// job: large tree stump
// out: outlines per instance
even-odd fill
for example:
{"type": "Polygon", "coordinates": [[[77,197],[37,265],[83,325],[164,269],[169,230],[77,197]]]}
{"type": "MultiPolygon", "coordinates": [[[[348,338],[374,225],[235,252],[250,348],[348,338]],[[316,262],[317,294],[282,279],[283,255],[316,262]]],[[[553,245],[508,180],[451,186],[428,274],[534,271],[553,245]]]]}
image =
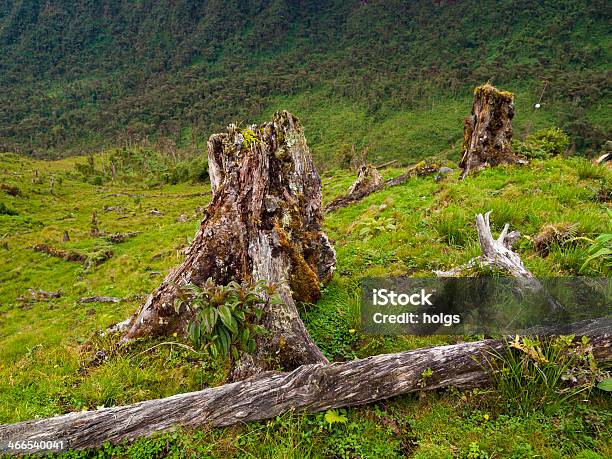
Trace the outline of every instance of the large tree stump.
{"type": "Polygon", "coordinates": [[[504,163],[518,163],[522,161],[512,151],[512,119],[514,115],[514,95],[506,91],[500,91],[488,83],[475,89],[471,116],[467,117],[464,124],[464,139],[460,167],[464,170],[460,178],[465,178],[468,174],[482,169],[488,166],[492,167],[504,163]]]}
{"type": "Polygon", "coordinates": [[[235,365],[231,378],[240,379],[273,368],[293,369],[302,364],[328,362],[313,342],[299,317],[295,301],[314,302],[320,297],[320,285],[330,279],[335,266],[335,253],[321,227],[321,180],[315,168],[301,128],[297,119],[287,112],[275,113],[272,121],[243,130],[230,125],[227,133],[212,135],[208,142],[208,156],[213,198],[207,209],[199,230],[181,266],[171,272],[151,295],[132,322],[123,340],[146,335],[162,335],[177,331],[183,333],[190,318],[189,311],[183,304],[177,312],[174,307],[180,287],[190,283],[198,285],[210,278],[221,286],[233,280],[240,282],[256,282],[262,280],[277,285],[283,305],[266,306],[261,323],[269,332],[257,338],[257,347],[254,355],[243,355],[235,365]]]}

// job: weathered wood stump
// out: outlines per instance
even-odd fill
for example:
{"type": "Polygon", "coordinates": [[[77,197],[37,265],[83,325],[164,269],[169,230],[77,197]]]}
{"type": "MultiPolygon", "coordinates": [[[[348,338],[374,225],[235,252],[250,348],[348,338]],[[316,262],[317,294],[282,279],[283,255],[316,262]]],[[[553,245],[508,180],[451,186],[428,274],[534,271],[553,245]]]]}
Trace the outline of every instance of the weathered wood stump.
{"type": "Polygon", "coordinates": [[[517,279],[521,288],[527,291],[536,292],[542,292],[553,310],[564,310],[562,304],[547,292],[541,283],[524,265],[519,255],[512,250],[514,244],[520,237],[520,233],[516,231],[508,232],[510,224],[506,223],[497,239],[493,237],[490,220],[491,210],[483,214],[476,214],[476,224],[482,255],[472,259],[465,264],[454,268],[448,271],[440,271],[434,270],[435,274],[441,277],[459,277],[467,275],[472,275],[475,269],[486,267],[502,271],[517,279]]]}
{"type": "Polygon", "coordinates": [[[476,88],[474,92],[474,98],[471,115],[464,120],[464,139],[460,166],[463,170],[461,178],[465,178],[469,174],[490,166],[494,166],[505,163],[518,163],[522,162],[518,156],[512,152],[512,119],[514,115],[514,95],[506,91],[500,91],[488,83],[476,88]]]}
{"type": "Polygon", "coordinates": [[[284,304],[265,307],[261,325],[269,331],[258,339],[254,355],[243,355],[235,365],[230,379],[239,379],[273,368],[293,369],[303,364],[328,362],[313,342],[299,317],[295,301],[311,303],[320,297],[320,285],[330,279],[335,267],[335,253],[321,227],[321,181],[313,163],[299,121],[288,112],[275,113],[272,121],[243,130],[230,125],[227,133],[212,135],[208,142],[209,172],[214,196],[207,208],[199,230],[181,266],[171,272],[149,298],[131,323],[123,341],[146,335],[162,335],[174,332],[184,333],[190,316],[184,305],[177,312],[174,307],[180,287],[190,283],[198,285],[210,278],[220,286],[234,280],[240,282],[256,282],[261,280],[276,284],[284,304]]]}
{"type": "Polygon", "coordinates": [[[355,182],[348,188],[348,195],[352,195],[358,193],[368,193],[379,186],[383,182],[383,178],[376,168],[371,165],[364,165],[359,168],[358,176],[355,182]]]}

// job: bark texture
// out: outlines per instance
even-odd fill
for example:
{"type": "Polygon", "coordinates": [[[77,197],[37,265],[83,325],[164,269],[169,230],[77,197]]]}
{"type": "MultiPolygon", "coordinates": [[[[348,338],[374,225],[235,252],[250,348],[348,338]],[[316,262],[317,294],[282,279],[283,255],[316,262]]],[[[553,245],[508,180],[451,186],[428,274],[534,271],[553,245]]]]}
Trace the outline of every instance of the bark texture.
{"type": "Polygon", "coordinates": [[[294,301],[313,302],[320,297],[320,285],[330,279],[335,266],[335,253],[321,227],[321,180],[313,164],[299,121],[288,112],[275,113],[273,121],[241,130],[230,124],[227,133],[212,135],[208,142],[209,170],[213,193],[213,197],[183,264],[169,274],[160,286],[150,295],[124,336],[124,340],[146,335],[157,335],[184,331],[189,315],[183,305],[177,313],[175,303],[179,287],[191,283],[200,284],[209,278],[221,286],[231,281],[265,281],[279,286],[278,292],[285,304],[268,307],[264,312],[261,323],[270,332],[258,339],[256,354],[244,356],[235,366],[232,378],[239,379],[273,368],[293,369],[300,365],[328,361],[312,341],[299,317],[294,301]]]}
{"type": "Polygon", "coordinates": [[[514,95],[506,91],[500,91],[488,83],[475,89],[471,115],[464,120],[464,139],[460,166],[463,170],[461,178],[465,178],[469,174],[490,166],[492,167],[504,163],[516,163],[521,161],[512,151],[512,119],[514,115],[514,95]]]}
{"type": "Polygon", "coordinates": [[[362,165],[359,169],[357,180],[349,187],[348,192],[349,195],[356,193],[365,192],[369,191],[369,190],[379,186],[383,182],[383,178],[375,167],[371,165],[362,165]]]}
{"type": "MultiPolygon", "coordinates": [[[[8,441],[27,440],[63,440],[66,447],[72,449],[95,448],[107,441],[114,444],[178,428],[194,428],[205,425],[220,426],[271,418],[290,410],[322,411],[330,408],[361,405],[407,393],[449,387],[467,388],[487,385],[490,381],[491,363],[506,351],[506,342],[502,340],[484,340],[474,342],[420,349],[392,354],[384,354],[344,363],[304,365],[288,373],[267,372],[249,379],[199,391],[129,405],[84,412],[72,413],[51,418],[0,426],[0,453],[12,453],[7,445],[8,441]],[[422,372],[431,368],[431,376],[424,378],[422,372]]],[[[608,361],[612,358],[612,318],[581,322],[564,328],[563,333],[591,337],[592,352],[597,360],[608,361]]]]}
{"type": "Polygon", "coordinates": [[[405,182],[410,178],[414,176],[423,176],[432,174],[439,170],[439,166],[435,164],[430,164],[427,162],[423,161],[410,167],[402,174],[396,177],[384,181],[374,166],[363,166],[360,170],[357,179],[350,187],[347,194],[339,196],[335,198],[325,206],[324,211],[327,213],[346,207],[361,200],[372,193],[391,187],[399,185],[405,182]]]}

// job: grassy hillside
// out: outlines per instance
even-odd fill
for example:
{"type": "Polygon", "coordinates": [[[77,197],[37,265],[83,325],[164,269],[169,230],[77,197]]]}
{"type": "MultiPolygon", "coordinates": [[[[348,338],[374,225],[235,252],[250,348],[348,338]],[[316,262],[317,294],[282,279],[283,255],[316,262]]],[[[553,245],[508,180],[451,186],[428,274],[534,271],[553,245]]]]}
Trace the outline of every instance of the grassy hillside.
{"type": "Polygon", "coordinates": [[[184,149],[202,146],[208,136],[229,122],[264,119],[270,111],[299,105],[312,148],[321,163],[338,160],[351,145],[369,149],[374,156],[409,160],[424,155],[417,142],[425,137],[431,149],[445,150],[460,137],[452,127],[468,111],[462,108],[473,87],[489,79],[519,93],[518,103],[526,109],[539,100],[545,77],[550,81],[534,123],[548,120],[570,132],[580,152],[595,150],[610,136],[608,107],[610,99],[610,3],[605,1],[443,0],[318,1],[276,0],[272,2],[199,0],[195,1],[144,0],[131,2],[108,0],[101,2],[57,0],[9,0],[0,4],[0,85],[4,90],[0,103],[0,151],[16,151],[44,157],[87,152],[114,145],[172,142],[184,149]],[[401,134],[425,125],[418,138],[401,134]]]}
{"type": "MultiPolygon", "coordinates": [[[[0,252],[3,262],[0,279],[0,424],[73,411],[133,402],[221,384],[227,373],[229,363],[161,341],[143,340],[128,349],[113,353],[116,337],[99,335],[109,324],[126,318],[182,257],[182,251],[196,231],[201,209],[209,200],[209,183],[146,184],[146,177],[125,175],[93,185],[85,157],[47,162],[6,154],[0,156],[0,209],[0,252]],[[33,251],[32,245],[40,243],[78,252],[95,261],[101,252],[111,250],[113,256],[99,265],[70,262],[33,251]],[[79,303],[81,297],[110,294],[125,299],[119,303],[79,303]],[[34,299],[27,289],[61,292],[60,298],[34,299]],[[103,236],[120,232],[139,232],[120,244],[111,242],[103,236]],[[96,210],[100,237],[90,235],[92,212],[96,210]],[[63,241],[64,230],[71,240],[63,241]]],[[[313,338],[331,360],[341,360],[469,339],[458,337],[380,337],[364,335],[359,328],[359,280],[364,276],[404,274],[427,277],[433,269],[454,267],[479,253],[473,218],[476,213],[493,209],[492,220],[497,231],[506,221],[523,234],[517,249],[528,268],[539,275],[576,275],[587,255],[588,242],[583,239],[552,245],[547,258],[536,254],[531,238],[547,223],[576,224],[576,235],[591,238],[611,229],[607,211],[612,180],[611,171],[578,158],[533,161],[529,166],[491,169],[460,183],[457,172],[437,183],[432,177],[414,177],[401,186],[368,196],[361,203],[327,215],[324,226],[338,254],[338,270],[317,304],[305,306],[302,316],[313,338]]],[[[170,434],[103,451],[99,457],[344,457],[401,457],[407,455],[422,458],[457,457],[609,457],[612,453],[610,438],[610,398],[595,390],[561,404],[543,407],[526,414],[518,414],[514,400],[499,390],[448,391],[400,397],[371,406],[339,411],[348,421],[328,424],[323,413],[311,415],[286,414],[270,421],[226,428],[170,434]]],[[[323,174],[325,202],[345,191],[355,177],[345,170],[329,170],[323,174]]],[[[606,266],[594,262],[583,275],[605,275],[606,266]]],[[[99,171],[107,158],[95,155],[92,167],[99,171]]],[[[69,453],[65,457],[94,457],[93,453],[69,453]]],[[[388,169],[386,176],[398,175],[400,170],[388,169]]]]}

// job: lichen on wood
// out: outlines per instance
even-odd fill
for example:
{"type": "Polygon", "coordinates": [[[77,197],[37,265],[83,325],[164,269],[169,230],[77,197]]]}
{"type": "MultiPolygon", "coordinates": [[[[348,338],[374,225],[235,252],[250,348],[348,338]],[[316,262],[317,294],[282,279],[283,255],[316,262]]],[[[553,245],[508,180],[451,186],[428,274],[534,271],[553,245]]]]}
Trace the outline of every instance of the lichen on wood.
{"type": "Polygon", "coordinates": [[[244,355],[235,364],[231,379],[240,379],[265,370],[280,368],[291,369],[303,364],[327,361],[308,334],[297,312],[295,301],[314,302],[320,297],[320,285],[331,278],[335,265],[335,253],[326,235],[322,232],[321,181],[315,168],[300,124],[294,116],[285,111],[276,113],[271,122],[251,126],[246,134],[234,125],[230,125],[226,133],[212,135],[208,141],[208,158],[213,197],[182,265],[170,273],[163,282],[150,296],[131,324],[122,341],[142,336],[184,332],[190,316],[186,308],[174,309],[179,287],[190,283],[201,284],[209,278],[222,286],[233,280],[240,282],[264,281],[278,285],[278,292],[284,304],[268,307],[262,318],[262,324],[269,332],[257,338],[257,349],[253,355],[244,355]]]}

